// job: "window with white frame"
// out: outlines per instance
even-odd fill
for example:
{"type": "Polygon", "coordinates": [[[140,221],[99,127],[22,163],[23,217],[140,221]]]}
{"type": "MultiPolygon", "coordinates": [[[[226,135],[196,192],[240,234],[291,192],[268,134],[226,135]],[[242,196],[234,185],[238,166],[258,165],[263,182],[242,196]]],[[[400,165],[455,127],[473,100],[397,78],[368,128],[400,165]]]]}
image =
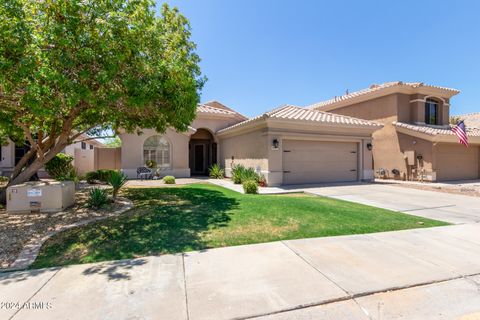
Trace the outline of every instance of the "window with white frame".
{"type": "Polygon", "coordinates": [[[143,146],[144,162],[145,165],[149,161],[154,161],[157,168],[170,168],[170,145],[167,139],[161,136],[158,135],[147,138],[145,141],[143,146]]]}

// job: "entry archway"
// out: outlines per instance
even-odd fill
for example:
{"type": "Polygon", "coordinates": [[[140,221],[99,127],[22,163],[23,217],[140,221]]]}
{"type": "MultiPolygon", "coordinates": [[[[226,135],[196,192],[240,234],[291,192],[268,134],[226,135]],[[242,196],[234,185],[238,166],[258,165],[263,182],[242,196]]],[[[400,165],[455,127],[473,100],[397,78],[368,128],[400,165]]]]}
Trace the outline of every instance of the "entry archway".
{"type": "Polygon", "coordinates": [[[206,129],[200,128],[191,136],[189,144],[189,162],[190,170],[192,175],[208,175],[208,170],[212,164],[217,163],[217,145],[213,136],[211,132],[206,129]]]}

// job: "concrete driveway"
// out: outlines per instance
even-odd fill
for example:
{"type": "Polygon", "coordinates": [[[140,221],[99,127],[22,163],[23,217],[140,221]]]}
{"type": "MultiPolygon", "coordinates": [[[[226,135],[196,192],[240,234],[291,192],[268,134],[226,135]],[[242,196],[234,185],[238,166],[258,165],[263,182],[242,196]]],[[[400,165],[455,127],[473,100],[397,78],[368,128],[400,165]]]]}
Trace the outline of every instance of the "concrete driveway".
{"type": "Polygon", "coordinates": [[[0,319],[215,319],[382,319],[480,319],[480,223],[480,202],[478,198],[410,189],[388,185],[359,184],[316,187],[303,185],[304,191],[320,195],[362,203],[451,222],[460,225],[360,235],[305,239],[224,248],[111,262],[0,274],[0,319]]]}
{"type": "MultiPolygon", "coordinates": [[[[297,185],[293,190],[301,190],[308,193],[335,198],[402,212],[410,214],[444,221],[456,224],[471,223],[475,223],[480,222],[480,197],[475,197],[406,188],[394,185],[380,184],[365,184],[343,184],[327,186],[302,186],[300,189],[297,185]]],[[[285,189],[290,190],[291,187],[285,189]]]]}

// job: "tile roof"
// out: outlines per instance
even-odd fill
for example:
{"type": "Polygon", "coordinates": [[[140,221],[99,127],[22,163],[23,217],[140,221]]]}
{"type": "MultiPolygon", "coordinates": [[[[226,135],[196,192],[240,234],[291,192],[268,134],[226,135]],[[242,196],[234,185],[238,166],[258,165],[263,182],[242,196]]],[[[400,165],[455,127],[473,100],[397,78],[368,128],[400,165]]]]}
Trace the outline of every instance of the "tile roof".
{"type": "Polygon", "coordinates": [[[350,117],[317,110],[308,109],[290,105],[285,105],[264,113],[255,117],[218,131],[220,133],[235,128],[243,126],[264,119],[272,119],[306,121],[304,122],[317,123],[334,124],[352,126],[379,127],[378,128],[383,126],[382,124],[371,121],[350,117]]]}
{"type": "Polygon", "coordinates": [[[463,119],[467,127],[471,127],[480,129],[480,112],[476,112],[478,113],[473,113],[461,115],[457,116],[461,119],[463,119]]]}
{"type": "Polygon", "coordinates": [[[209,114],[224,115],[236,116],[240,118],[247,119],[247,117],[246,117],[232,109],[224,105],[217,101],[213,100],[211,101],[207,101],[209,102],[199,104],[196,109],[197,113],[209,114]]]}
{"type": "Polygon", "coordinates": [[[377,85],[378,84],[373,84],[368,88],[357,91],[341,96],[307,106],[307,108],[318,108],[354,98],[360,96],[369,94],[383,90],[387,88],[396,87],[405,87],[405,86],[413,88],[427,87],[449,91],[455,94],[459,93],[460,91],[456,89],[425,84],[421,82],[408,82],[396,81],[394,82],[389,82],[377,85]]]}
{"type": "MultiPolygon", "coordinates": [[[[426,134],[433,136],[440,135],[455,135],[451,129],[452,126],[440,127],[435,127],[423,125],[418,125],[410,124],[402,122],[393,122],[393,125],[397,127],[406,129],[426,134]]],[[[467,135],[469,136],[480,137],[480,130],[475,128],[467,128],[467,135]]]]}
{"type": "Polygon", "coordinates": [[[235,115],[236,113],[236,112],[224,109],[216,108],[208,105],[202,104],[201,104],[197,106],[197,112],[201,113],[220,114],[231,115],[235,115]]]}

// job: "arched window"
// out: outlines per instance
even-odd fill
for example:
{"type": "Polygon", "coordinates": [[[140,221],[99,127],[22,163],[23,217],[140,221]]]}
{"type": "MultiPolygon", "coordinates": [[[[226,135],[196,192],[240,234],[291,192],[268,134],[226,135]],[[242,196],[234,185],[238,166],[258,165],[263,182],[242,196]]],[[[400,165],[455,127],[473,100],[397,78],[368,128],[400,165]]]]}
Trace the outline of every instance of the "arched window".
{"type": "Polygon", "coordinates": [[[439,103],[435,100],[431,99],[427,99],[425,103],[425,123],[427,124],[434,125],[438,124],[438,107],[439,103]]]}
{"type": "Polygon", "coordinates": [[[170,168],[170,145],[168,140],[161,136],[158,135],[147,138],[145,141],[143,146],[144,160],[145,165],[149,161],[154,161],[157,168],[170,168]]]}

